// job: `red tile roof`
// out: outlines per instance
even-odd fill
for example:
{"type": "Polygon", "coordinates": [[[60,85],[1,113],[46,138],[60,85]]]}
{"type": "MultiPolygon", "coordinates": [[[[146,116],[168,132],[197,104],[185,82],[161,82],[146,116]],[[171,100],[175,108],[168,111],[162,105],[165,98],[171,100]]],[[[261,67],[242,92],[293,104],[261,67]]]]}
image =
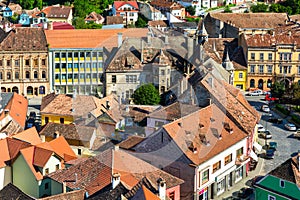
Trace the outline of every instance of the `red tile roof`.
{"type": "Polygon", "coordinates": [[[160,200],[160,198],[149,190],[146,186],[142,185],[141,187],[131,199],[132,200],[160,200]]]}
{"type": "Polygon", "coordinates": [[[139,9],[137,2],[138,1],[114,1],[114,7],[118,10],[121,6],[126,5],[128,4],[137,9],[139,9]]]}
{"type": "Polygon", "coordinates": [[[62,158],[63,158],[65,162],[78,158],[77,157],[76,155],[69,145],[63,136],[61,136],[49,142],[49,144],[54,152],[62,158]]]}
{"type": "Polygon", "coordinates": [[[105,47],[110,48],[118,46],[118,33],[123,33],[123,38],[128,37],[146,37],[149,29],[143,29],[133,28],[131,29],[111,29],[107,30],[97,29],[91,30],[92,29],[59,30],[46,30],[45,32],[47,39],[48,43],[50,44],[50,48],[100,48],[105,47]]]}
{"type": "Polygon", "coordinates": [[[33,161],[33,165],[40,167],[44,167],[48,161],[51,156],[53,155],[53,151],[46,149],[38,147],[35,146],[34,148],[33,161]]]}

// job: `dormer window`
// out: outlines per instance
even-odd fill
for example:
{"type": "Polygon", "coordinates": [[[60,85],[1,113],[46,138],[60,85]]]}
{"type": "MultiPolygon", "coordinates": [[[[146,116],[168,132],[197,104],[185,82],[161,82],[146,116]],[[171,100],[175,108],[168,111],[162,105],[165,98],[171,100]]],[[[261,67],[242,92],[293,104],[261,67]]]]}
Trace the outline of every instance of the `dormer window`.
{"type": "Polygon", "coordinates": [[[284,180],[280,180],[280,187],[283,188],[285,187],[285,181],[284,180]]]}

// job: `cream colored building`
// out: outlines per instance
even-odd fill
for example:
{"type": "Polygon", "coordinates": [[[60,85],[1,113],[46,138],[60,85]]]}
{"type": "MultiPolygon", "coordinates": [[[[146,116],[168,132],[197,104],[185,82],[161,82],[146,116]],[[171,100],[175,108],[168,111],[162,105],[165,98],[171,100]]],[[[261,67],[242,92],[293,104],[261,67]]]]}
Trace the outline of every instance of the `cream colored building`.
{"type": "Polygon", "coordinates": [[[28,97],[35,96],[42,96],[49,92],[48,62],[48,48],[46,38],[43,29],[39,28],[17,28],[8,32],[0,31],[0,36],[2,40],[0,44],[0,69],[1,91],[4,92],[15,92],[19,94],[22,94],[28,97]]]}

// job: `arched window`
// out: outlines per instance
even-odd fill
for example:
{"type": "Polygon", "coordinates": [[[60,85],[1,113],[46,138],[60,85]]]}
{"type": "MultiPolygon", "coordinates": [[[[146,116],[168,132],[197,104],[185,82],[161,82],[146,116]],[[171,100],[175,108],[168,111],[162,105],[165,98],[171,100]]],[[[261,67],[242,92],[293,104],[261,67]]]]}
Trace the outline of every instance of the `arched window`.
{"type": "Polygon", "coordinates": [[[14,86],[12,89],[12,92],[14,92],[18,94],[19,92],[18,87],[14,86]]]}
{"type": "Polygon", "coordinates": [[[36,71],[34,71],[34,79],[38,79],[38,72],[36,71]]]}
{"type": "Polygon", "coordinates": [[[6,92],[6,88],[5,87],[1,87],[1,92],[6,92]]]}
{"type": "Polygon", "coordinates": [[[28,86],[27,89],[27,95],[33,95],[33,87],[32,86],[28,86]]]}
{"type": "Polygon", "coordinates": [[[255,81],[256,80],[252,79],[250,81],[250,88],[255,88],[255,81]]]}
{"type": "Polygon", "coordinates": [[[1,71],[0,73],[0,80],[4,79],[3,78],[3,75],[1,71]]]}
{"type": "Polygon", "coordinates": [[[267,87],[270,88],[272,87],[272,80],[268,79],[267,83],[267,87]]]}
{"type": "Polygon", "coordinates": [[[10,80],[11,78],[11,72],[7,72],[7,79],[10,80]]]}
{"type": "Polygon", "coordinates": [[[263,83],[264,85],[263,79],[259,79],[258,83],[258,87],[259,89],[263,89],[263,83]]]}
{"type": "Polygon", "coordinates": [[[39,94],[45,94],[45,87],[44,86],[40,86],[39,89],[39,94]]]}
{"type": "Polygon", "coordinates": [[[30,72],[28,71],[26,71],[25,75],[27,80],[28,79],[30,78],[30,72]]]}
{"type": "Polygon", "coordinates": [[[42,78],[45,79],[46,77],[46,71],[42,71],[42,78]]]}

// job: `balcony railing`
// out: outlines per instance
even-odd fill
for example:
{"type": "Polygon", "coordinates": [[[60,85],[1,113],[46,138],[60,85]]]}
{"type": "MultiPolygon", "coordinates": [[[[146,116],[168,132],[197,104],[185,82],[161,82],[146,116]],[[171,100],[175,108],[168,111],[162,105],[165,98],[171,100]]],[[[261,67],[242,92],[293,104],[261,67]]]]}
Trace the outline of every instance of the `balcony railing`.
{"type": "Polygon", "coordinates": [[[245,155],[240,155],[242,156],[237,157],[235,164],[239,166],[242,165],[243,165],[248,162],[249,159],[250,161],[250,157],[245,155]]]}

